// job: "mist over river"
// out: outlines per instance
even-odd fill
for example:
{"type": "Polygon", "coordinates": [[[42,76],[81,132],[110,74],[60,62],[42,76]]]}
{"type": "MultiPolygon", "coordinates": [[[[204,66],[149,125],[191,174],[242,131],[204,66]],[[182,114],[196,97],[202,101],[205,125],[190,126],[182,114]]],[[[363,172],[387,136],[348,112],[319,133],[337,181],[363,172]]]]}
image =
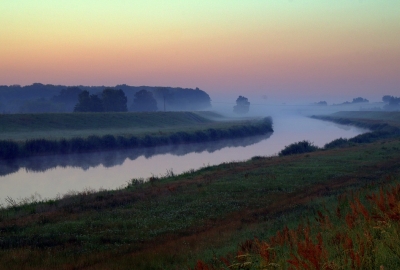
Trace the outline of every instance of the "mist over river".
{"type": "Polygon", "coordinates": [[[214,142],[169,146],[150,148],[82,154],[36,157],[0,162],[0,203],[6,205],[6,197],[11,198],[18,202],[35,194],[43,198],[52,198],[76,191],[81,191],[87,189],[114,189],[125,186],[131,178],[147,178],[153,175],[158,176],[164,175],[169,171],[176,174],[210,165],[215,165],[226,162],[247,160],[254,156],[268,156],[275,155],[287,145],[303,140],[307,140],[322,148],[325,144],[337,138],[350,138],[363,133],[367,131],[358,128],[331,123],[300,116],[274,117],[274,132],[263,136],[255,136],[242,139],[226,140],[214,142]]]}

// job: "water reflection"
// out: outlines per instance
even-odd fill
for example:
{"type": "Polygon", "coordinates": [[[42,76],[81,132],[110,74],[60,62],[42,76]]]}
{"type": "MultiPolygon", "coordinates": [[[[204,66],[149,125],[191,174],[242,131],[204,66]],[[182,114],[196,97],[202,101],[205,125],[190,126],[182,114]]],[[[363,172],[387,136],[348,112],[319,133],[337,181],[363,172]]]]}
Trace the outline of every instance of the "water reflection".
{"type": "Polygon", "coordinates": [[[192,153],[199,153],[206,152],[211,153],[229,147],[244,147],[252,145],[269,138],[272,133],[260,136],[254,136],[238,139],[232,139],[203,143],[198,143],[178,145],[172,145],[159,147],[143,148],[116,151],[98,152],[94,153],[45,156],[34,157],[9,161],[0,161],[0,176],[5,176],[17,172],[21,169],[24,169],[28,172],[44,172],[59,167],[64,168],[68,167],[79,168],[85,171],[93,167],[102,166],[106,168],[110,168],[118,165],[122,165],[128,159],[133,161],[142,156],[148,159],[156,155],[171,154],[175,156],[183,156],[192,153]]]}
{"type": "Polygon", "coordinates": [[[320,147],[333,140],[341,137],[350,138],[365,132],[365,130],[297,116],[274,117],[274,133],[266,136],[257,136],[244,139],[230,140],[198,144],[190,144],[186,145],[104,152],[87,154],[80,154],[57,156],[38,157],[17,160],[10,162],[0,162],[0,205],[5,203],[4,198],[11,197],[17,201],[21,198],[29,197],[33,194],[39,194],[44,198],[51,198],[73,191],[81,191],[88,188],[93,189],[114,189],[126,186],[129,180],[133,178],[147,178],[153,175],[160,176],[165,175],[168,170],[172,170],[176,174],[210,165],[215,165],[226,162],[247,160],[254,156],[269,156],[274,155],[291,143],[303,140],[308,140],[320,147]]]}

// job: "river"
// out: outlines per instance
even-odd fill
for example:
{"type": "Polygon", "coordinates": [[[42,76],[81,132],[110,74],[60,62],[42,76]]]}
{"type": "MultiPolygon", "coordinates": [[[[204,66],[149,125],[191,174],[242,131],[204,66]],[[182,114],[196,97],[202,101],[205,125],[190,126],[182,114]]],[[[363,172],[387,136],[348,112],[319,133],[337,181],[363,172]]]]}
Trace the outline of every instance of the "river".
{"type": "Polygon", "coordinates": [[[0,162],[0,204],[6,206],[11,199],[17,202],[27,198],[38,199],[53,198],[86,190],[114,189],[126,186],[129,180],[133,178],[147,178],[153,175],[161,176],[171,172],[176,174],[210,165],[215,165],[226,162],[247,160],[254,156],[268,156],[275,155],[287,145],[303,140],[307,140],[321,147],[326,143],[338,138],[350,138],[363,133],[367,131],[358,128],[331,123],[300,116],[287,116],[279,118],[274,118],[274,132],[264,136],[255,136],[244,139],[185,145],[103,152],[97,153],[37,157],[4,162],[0,162]]]}

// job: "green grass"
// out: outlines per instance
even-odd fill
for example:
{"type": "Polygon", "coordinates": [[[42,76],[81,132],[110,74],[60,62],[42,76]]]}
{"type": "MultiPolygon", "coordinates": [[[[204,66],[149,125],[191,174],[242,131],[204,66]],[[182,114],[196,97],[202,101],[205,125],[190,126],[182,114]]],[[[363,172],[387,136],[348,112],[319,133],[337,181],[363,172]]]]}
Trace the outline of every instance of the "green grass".
{"type": "Polygon", "coordinates": [[[50,139],[69,139],[75,137],[79,137],[83,138],[93,135],[101,136],[108,135],[120,136],[167,133],[172,133],[178,131],[191,131],[200,129],[215,128],[228,128],[233,122],[237,123],[241,121],[215,121],[225,119],[221,116],[211,112],[153,112],[151,113],[56,113],[34,114],[4,114],[0,115],[0,140],[13,140],[20,141],[43,138],[50,139]]]}
{"type": "Polygon", "coordinates": [[[236,249],[238,243],[250,235],[262,237],[274,233],[275,225],[284,222],[291,224],[297,222],[299,213],[303,216],[312,215],[316,200],[324,201],[347,190],[379,183],[388,174],[399,176],[400,140],[392,140],[384,142],[356,146],[349,149],[338,149],[284,157],[260,158],[238,163],[228,163],[161,179],[153,178],[148,183],[138,184],[134,181],[126,189],[82,194],[55,201],[41,202],[0,210],[0,262],[17,268],[18,262],[9,262],[11,254],[32,250],[33,257],[43,256],[43,261],[31,258],[30,267],[60,268],[74,259],[76,267],[98,263],[110,266],[127,268],[134,263],[141,263],[143,268],[153,266],[159,269],[193,264],[197,258],[206,258],[211,250],[220,255],[236,249]],[[148,261],[143,263],[141,255],[147,257],[148,261]],[[120,258],[127,265],[121,266],[120,258]],[[183,248],[185,241],[189,246],[183,248]],[[127,256],[134,253],[138,256],[127,256]]]}
{"type": "Polygon", "coordinates": [[[400,127],[400,112],[398,111],[391,112],[371,111],[344,111],[340,112],[334,113],[328,116],[335,118],[343,118],[360,121],[380,123],[386,123],[393,126],[400,127]]]}
{"type": "Polygon", "coordinates": [[[293,229],[300,223],[314,218],[317,210],[336,208],[338,195],[359,190],[378,190],[381,185],[400,182],[400,138],[390,138],[369,143],[340,148],[280,157],[259,157],[243,162],[232,162],[175,175],[171,171],[163,178],[152,177],[146,182],[136,179],[120,190],[94,192],[88,191],[55,200],[12,205],[0,211],[0,266],[11,269],[23,268],[58,269],[82,268],[103,269],[186,269],[194,266],[198,259],[210,263],[223,256],[236,253],[240,243],[252,238],[267,239],[286,226],[293,229]]]}

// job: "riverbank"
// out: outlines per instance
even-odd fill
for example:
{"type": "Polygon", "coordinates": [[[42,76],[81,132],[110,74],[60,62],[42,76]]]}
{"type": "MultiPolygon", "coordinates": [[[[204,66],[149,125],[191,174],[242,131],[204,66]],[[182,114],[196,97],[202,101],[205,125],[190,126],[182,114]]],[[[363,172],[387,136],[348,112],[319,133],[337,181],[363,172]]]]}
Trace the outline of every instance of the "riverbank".
{"type": "Polygon", "coordinates": [[[108,150],[183,144],[197,142],[205,142],[226,139],[241,138],[254,135],[263,135],[272,131],[272,118],[239,120],[226,119],[219,115],[211,112],[156,112],[154,113],[90,113],[19,115],[2,115],[0,119],[1,129],[0,158],[9,159],[39,155],[81,153],[108,150]]]}
{"type": "Polygon", "coordinates": [[[238,244],[255,237],[263,239],[273,235],[285,226],[293,227],[298,225],[299,219],[304,221],[314,217],[314,213],[322,207],[329,209],[336,204],[336,195],[364,188],[376,191],[381,185],[398,182],[400,178],[400,141],[397,137],[364,144],[355,144],[351,146],[297,155],[278,157],[255,157],[245,162],[232,162],[175,175],[170,171],[163,177],[151,177],[147,183],[141,179],[132,179],[126,187],[119,190],[94,192],[89,190],[81,193],[43,202],[36,201],[19,204],[9,200],[11,208],[0,210],[0,264],[9,268],[86,268],[107,269],[111,268],[128,269],[171,269],[193,267],[198,259],[209,263],[220,257],[237,251],[238,244]]]}

